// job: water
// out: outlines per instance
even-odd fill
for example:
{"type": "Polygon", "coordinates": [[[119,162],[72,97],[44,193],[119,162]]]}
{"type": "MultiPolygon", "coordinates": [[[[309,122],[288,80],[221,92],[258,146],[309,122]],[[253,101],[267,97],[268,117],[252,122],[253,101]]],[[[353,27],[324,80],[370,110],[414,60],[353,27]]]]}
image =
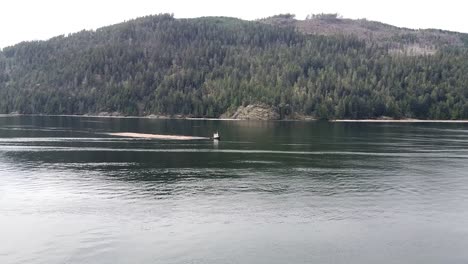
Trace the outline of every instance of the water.
{"type": "Polygon", "coordinates": [[[337,124],[322,122],[280,122],[202,121],[61,117],[0,117],[0,263],[318,263],[468,263],[468,124],[337,124]],[[204,137],[218,129],[224,139],[218,143],[208,140],[150,140],[109,136],[105,133],[129,132],[197,136],[204,137]]]}

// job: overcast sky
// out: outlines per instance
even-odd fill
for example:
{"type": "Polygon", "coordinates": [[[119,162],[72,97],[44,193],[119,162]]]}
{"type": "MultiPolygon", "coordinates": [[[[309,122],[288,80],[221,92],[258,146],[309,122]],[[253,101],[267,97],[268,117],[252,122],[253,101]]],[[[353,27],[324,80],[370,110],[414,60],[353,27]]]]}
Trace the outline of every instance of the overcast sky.
{"type": "Polygon", "coordinates": [[[402,27],[415,28],[436,28],[455,31],[468,32],[468,0],[462,0],[387,0],[383,1],[375,0],[298,0],[266,1],[244,0],[164,0],[76,0],[72,1],[62,0],[2,0],[0,4],[0,48],[8,46],[26,40],[43,40],[58,35],[70,33],[86,29],[94,29],[126,20],[146,15],[162,13],[173,13],[178,18],[208,16],[229,16],[252,20],[281,13],[295,13],[299,19],[304,19],[308,14],[325,13],[338,13],[347,18],[366,18],[402,27]]]}

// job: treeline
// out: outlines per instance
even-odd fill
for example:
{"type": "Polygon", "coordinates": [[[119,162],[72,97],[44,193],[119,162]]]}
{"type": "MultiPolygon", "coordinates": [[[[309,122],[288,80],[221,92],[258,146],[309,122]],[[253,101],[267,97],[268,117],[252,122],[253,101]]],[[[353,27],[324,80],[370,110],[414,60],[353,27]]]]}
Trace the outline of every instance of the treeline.
{"type": "Polygon", "coordinates": [[[321,118],[374,118],[384,116],[399,118],[406,117],[428,119],[468,119],[468,51],[464,48],[441,49],[435,55],[415,56],[391,55],[385,47],[369,44],[352,37],[304,35],[291,27],[279,27],[258,22],[227,18],[174,19],[171,15],[163,14],[138,19],[92,31],[84,31],[39,42],[25,42],[4,49],[0,54],[0,113],[80,114],[106,112],[119,112],[126,115],[179,114],[200,117],[217,117],[242,105],[262,103],[276,107],[287,107],[292,111],[321,118]]]}

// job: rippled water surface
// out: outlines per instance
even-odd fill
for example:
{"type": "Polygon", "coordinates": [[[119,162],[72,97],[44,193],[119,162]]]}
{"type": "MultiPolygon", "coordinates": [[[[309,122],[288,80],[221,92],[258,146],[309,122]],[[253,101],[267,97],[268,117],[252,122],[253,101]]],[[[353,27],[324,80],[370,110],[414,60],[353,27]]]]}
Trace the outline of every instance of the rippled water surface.
{"type": "Polygon", "coordinates": [[[0,117],[0,263],[307,263],[468,263],[468,124],[346,124],[319,122],[267,122],[54,117],[0,117]],[[223,140],[219,142],[208,140],[152,140],[111,136],[107,133],[129,132],[207,137],[218,129],[223,140]]]}

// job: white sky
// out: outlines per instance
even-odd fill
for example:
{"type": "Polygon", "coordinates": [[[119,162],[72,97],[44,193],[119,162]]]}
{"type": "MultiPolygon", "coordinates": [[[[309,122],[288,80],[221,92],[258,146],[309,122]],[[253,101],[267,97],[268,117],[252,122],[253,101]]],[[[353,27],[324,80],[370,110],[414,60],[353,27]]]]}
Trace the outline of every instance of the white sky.
{"type": "Polygon", "coordinates": [[[178,18],[208,16],[231,16],[250,20],[282,13],[291,13],[296,14],[298,19],[304,19],[307,14],[328,13],[338,13],[347,18],[366,18],[402,27],[415,28],[436,28],[455,31],[468,32],[468,0],[387,0],[383,1],[375,0],[292,0],[271,1],[239,0],[144,0],[28,0],[0,0],[0,48],[8,46],[26,40],[43,40],[57,35],[66,34],[79,31],[83,29],[93,29],[146,15],[162,13],[173,13],[178,18]]]}

